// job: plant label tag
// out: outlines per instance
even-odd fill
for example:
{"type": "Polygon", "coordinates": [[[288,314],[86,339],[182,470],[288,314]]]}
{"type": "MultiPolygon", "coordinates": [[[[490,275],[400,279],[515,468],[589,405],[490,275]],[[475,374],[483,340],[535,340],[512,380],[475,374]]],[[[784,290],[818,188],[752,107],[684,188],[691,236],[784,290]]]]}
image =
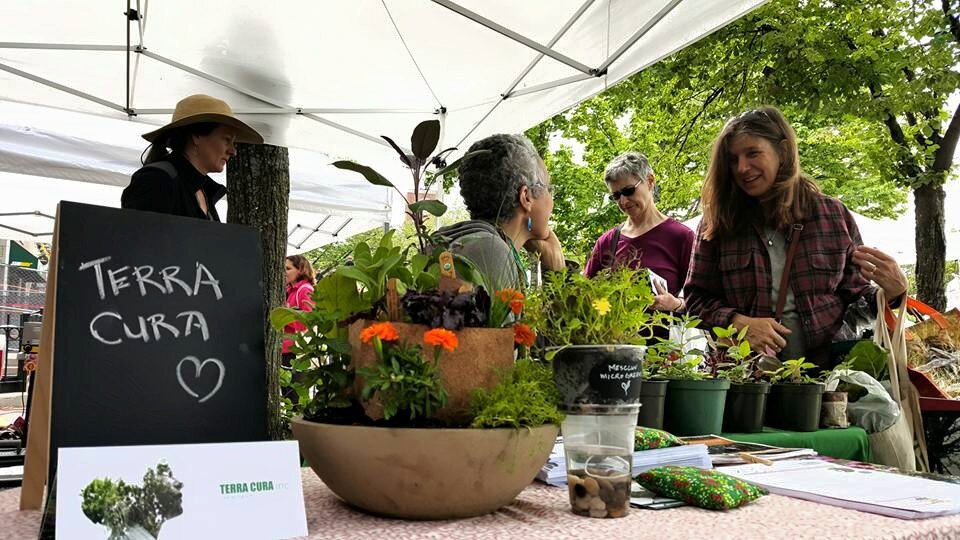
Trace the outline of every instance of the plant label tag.
{"type": "Polygon", "coordinates": [[[56,484],[56,530],[66,538],[286,538],[308,535],[302,487],[298,447],[295,441],[266,442],[106,447],[60,448],[56,484]]]}
{"type": "Polygon", "coordinates": [[[599,394],[603,399],[627,402],[635,402],[639,399],[642,373],[642,364],[637,362],[608,361],[597,365],[590,371],[590,384],[599,394]]]}

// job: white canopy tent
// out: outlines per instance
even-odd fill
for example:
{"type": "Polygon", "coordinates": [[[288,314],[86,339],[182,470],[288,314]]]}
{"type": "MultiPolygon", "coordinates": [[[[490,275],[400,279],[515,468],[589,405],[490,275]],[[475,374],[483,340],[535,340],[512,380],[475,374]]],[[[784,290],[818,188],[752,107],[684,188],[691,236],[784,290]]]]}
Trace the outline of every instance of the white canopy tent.
{"type": "MultiPolygon", "coordinates": [[[[521,131],[599,92],[745,14],[765,0],[486,0],[356,0],[335,2],[291,1],[268,5],[259,0],[151,1],[38,0],[0,3],[0,100],[40,105],[97,116],[131,126],[110,143],[87,136],[90,117],[41,129],[30,121],[16,124],[1,116],[0,170],[117,186],[127,182],[132,150],[143,150],[138,135],[153,125],[165,123],[178,99],[197,92],[222,97],[271,143],[322,152],[372,165],[403,184],[393,152],[378,135],[388,134],[403,146],[414,125],[427,118],[439,118],[443,127],[441,145],[463,147],[491,133],[521,131]]],[[[330,167],[297,169],[292,155],[291,208],[328,215],[346,212],[351,218],[380,206],[384,196],[372,197],[357,184],[332,186],[330,167]]]]}

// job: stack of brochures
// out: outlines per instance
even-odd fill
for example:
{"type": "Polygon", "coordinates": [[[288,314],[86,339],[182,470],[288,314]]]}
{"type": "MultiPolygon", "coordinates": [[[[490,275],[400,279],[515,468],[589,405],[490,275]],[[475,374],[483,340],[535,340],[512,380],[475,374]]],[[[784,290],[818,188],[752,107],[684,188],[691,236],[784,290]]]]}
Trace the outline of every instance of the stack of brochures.
{"type": "Polygon", "coordinates": [[[905,473],[895,469],[822,457],[809,457],[775,462],[770,465],[754,464],[725,467],[723,472],[767,489],[773,493],[856,510],[904,519],[918,519],[960,513],[960,480],[956,477],[918,473],[905,473]]]}
{"type": "MultiPolygon", "coordinates": [[[[702,444],[688,444],[680,446],[649,450],[634,451],[632,461],[632,474],[635,475],[653,468],[666,465],[689,466],[705,469],[712,469],[712,463],[707,451],[707,446],[702,444]]],[[[536,477],[540,481],[557,486],[566,486],[567,476],[562,436],[557,438],[555,445],[547,462],[538,473],[536,477]]]]}
{"type": "Polygon", "coordinates": [[[764,463],[807,456],[814,456],[818,453],[808,448],[784,448],[749,442],[739,442],[715,435],[703,435],[699,436],[680,437],[686,444],[702,444],[707,446],[710,457],[714,466],[737,465],[748,463],[764,463]]]}

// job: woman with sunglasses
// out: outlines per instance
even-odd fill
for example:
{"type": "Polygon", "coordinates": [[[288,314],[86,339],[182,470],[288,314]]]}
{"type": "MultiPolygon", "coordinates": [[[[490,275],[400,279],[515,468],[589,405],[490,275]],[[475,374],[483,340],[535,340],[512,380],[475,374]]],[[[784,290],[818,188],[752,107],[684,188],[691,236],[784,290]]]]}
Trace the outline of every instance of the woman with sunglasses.
{"type": "Polygon", "coordinates": [[[804,357],[822,367],[829,367],[830,343],[841,326],[846,307],[862,299],[876,311],[877,288],[884,289],[885,297],[898,306],[907,288],[906,278],[893,258],[878,250],[864,247],[852,215],[839,200],[823,195],[814,181],[801,171],[796,134],[779,109],[765,107],[749,111],[729,120],[716,139],[701,196],[703,214],[694,246],[693,259],[684,289],[689,312],[702,318],[704,328],[734,326],[748,329],[746,337],[754,349],[780,360],[804,357]]]}
{"type": "Polygon", "coordinates": [[[625,221],[601,235],[597,241],[584,271],[585,275],[592,277],[604,268],[616,268],[622,266],[647,268],[662,278],[666,284],[657,282],[653,308],[662,311],[681,311],[685,304],[679,296],[689,264],[694,235],[689,228],[659,211],[656,205],[657,193],[655,175],[646,157],[641,153],[629,152],[616,157],[607,167],[604,174],[604,180],[610,192],[609,197],[626,217],[625,221]]]}

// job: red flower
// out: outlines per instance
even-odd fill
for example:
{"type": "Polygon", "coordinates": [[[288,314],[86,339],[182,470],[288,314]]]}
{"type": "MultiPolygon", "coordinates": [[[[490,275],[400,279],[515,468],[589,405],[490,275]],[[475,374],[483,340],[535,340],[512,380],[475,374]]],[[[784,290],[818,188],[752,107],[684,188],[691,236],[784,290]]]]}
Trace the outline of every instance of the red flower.
{"type": "Polygon", "coordinates": [[[363,329],[360,334],[361,342],[369,344],[375,336],[376,337],[383,341],[396,341],[399,337],[397,330],[390,322],[383,322],[379,323],[375,323],[363,329]]]}
{"type": "Polygon", "coordinates": [[[510,310],[514,315],[518,315],[522,312],[523,306],[523,300],[515,300],[510,302],[510,310]]]}
{"type": "Polygon", "coordinates": [[[514,331],[514,340],[516,344],[523,345],[527,347],[532,347],[536,338],[536,334],[528,325],[518,322],[513,325],[514,331]]]}
{"type": "Polygon", "coordinates": [[[424,333],[424,343],[437,347],[443,347],[447,352],[452,352],[457,348],[459,344],[457,335],[453,332],[442,328],[435,328],[424,333]]]}

